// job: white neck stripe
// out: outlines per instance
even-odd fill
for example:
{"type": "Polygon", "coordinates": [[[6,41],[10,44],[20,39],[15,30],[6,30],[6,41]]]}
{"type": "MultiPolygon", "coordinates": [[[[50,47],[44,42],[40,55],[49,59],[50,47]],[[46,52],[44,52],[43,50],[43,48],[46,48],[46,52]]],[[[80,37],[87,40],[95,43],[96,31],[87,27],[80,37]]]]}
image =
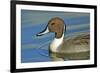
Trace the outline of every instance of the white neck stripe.
{"type": "Polygon", "coordinates": [[[57,48],[62,44],[64,36],[64,33],[61,38],[55,38],[50,45],[50,49],[54,52],[57,52],[57,48]]]}

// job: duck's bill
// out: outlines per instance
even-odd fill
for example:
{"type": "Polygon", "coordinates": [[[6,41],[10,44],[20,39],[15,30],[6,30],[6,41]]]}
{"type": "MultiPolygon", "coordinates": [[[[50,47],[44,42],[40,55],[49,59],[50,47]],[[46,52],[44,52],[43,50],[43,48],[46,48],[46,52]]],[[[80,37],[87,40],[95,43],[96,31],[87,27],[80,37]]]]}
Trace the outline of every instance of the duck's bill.
{"type": "Polygon", "coordinates": [[[41,36],[49,32],[49,29],[47,28],[41,32],[37,34],[37,36],[41,36]]]}

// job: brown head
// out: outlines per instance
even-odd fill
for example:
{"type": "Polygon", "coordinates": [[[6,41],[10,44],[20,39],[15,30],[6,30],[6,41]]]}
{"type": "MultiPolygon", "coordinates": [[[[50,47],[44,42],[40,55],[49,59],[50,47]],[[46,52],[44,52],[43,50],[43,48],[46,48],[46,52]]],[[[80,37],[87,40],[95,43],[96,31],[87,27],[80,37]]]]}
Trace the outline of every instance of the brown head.
{"type": "Polygon", "coordinates": [[[38,35],[42,35],[49,32],[54,32],[55,34],[56,39],[57,38],[61,38],[64,33],[66,26],[65,28],[65,24],[63,20],[64,19],[62,19],[58,17],[54,17],[56,18],[52,18],[51,21],[50,19],[47,26],[44,31],[40,32],[38,35]]]}

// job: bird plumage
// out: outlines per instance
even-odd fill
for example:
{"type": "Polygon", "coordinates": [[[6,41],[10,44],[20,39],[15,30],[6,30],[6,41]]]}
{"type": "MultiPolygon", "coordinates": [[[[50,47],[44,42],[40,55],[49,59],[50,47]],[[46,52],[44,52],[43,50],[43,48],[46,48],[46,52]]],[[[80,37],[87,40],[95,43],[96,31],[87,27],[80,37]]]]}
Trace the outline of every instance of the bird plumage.
{"type": "Polygon", "coordinates": [[[51,43],[49,47],[49,54],[51,58],[52,61],[57,61],[72,60],[85,60],[90,58],[90,34],[88,33],[89,34],[78,35],[75,37],[71,36],[73,37],[69,39],[68,38],[64,38],[64,34],[65,30],[66,27],[64,22],[63,19],[59,18],[60,17],[57,17],[53,18],[49,21],[47,26],[44,31],[39,33],[38,35],[42,35],[48,33],[48,32],[52,32],[55,33],[55,37],[53,41],[51,43]]]}

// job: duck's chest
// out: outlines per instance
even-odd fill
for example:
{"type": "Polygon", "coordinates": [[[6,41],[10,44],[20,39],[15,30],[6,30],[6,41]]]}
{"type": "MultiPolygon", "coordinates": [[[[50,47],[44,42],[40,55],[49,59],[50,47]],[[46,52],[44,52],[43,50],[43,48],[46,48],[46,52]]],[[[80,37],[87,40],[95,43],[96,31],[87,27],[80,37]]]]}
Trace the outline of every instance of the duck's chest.
{"type": "Polygon", "coordinates": [[[59,48],[62,44],[63,43],[63,39],[62,38],[56,39],[56,38],[51,42],[50,46],[50,50],[53,52],[59,52],[57,51],[61,48],[59,48]]]}

